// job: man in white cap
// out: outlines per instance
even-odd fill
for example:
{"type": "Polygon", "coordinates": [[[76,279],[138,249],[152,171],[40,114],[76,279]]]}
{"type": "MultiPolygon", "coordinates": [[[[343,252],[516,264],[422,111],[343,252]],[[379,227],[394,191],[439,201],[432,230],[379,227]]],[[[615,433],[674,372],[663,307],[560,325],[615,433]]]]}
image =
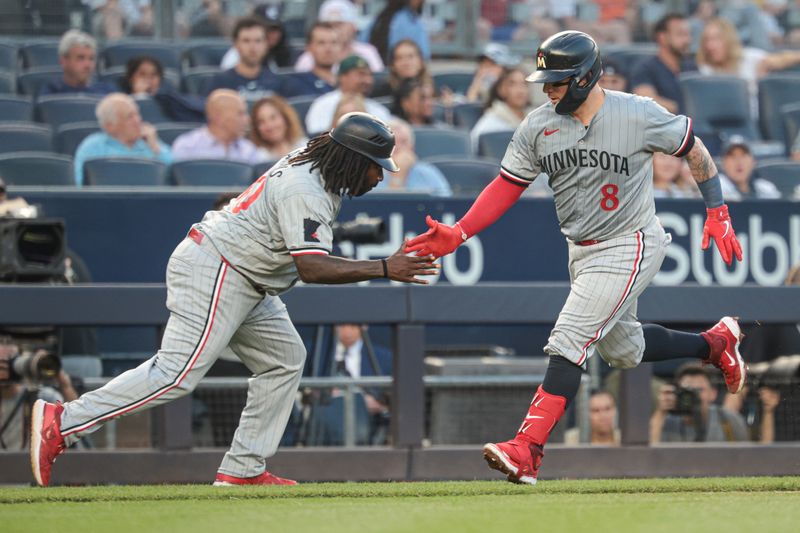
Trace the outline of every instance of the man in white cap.
{"type": "MultiPolygon", "coordinates": [[[[384,70],[384,64],[377,50],[372,44],[356,40],[358,13],[356,6],[349,0],[326,0],[320,7],[318,18],[319,22],[328,22],[333,24],[339,33],[340,40],[342,44],[342,55],[340,60],[352,55],[357,55],[365,59],[369,65],[371,71],[376,72],[384,70]]],[[[299,72],[311,71],[314,66],[314,60],[309,52],[305,51],[298,59],[295,65],[295,70],[299,72]]]]}

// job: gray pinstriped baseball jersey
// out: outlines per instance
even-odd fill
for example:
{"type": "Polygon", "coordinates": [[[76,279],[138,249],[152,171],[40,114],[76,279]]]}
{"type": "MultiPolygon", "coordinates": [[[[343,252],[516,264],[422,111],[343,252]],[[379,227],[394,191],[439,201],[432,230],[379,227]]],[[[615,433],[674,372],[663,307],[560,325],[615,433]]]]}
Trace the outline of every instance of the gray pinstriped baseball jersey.
{"type": "Polygon", "coordinates": [[[523,185],[530,184],[540,172],[548,175],[562,232],[572,241],[606,240],[615,236],[632,233],[645,227],[655,215],[652,180],[652,156],[655,151],[678,155],[685,147],[691,134],[691,119],[681,115],[675,116],[649,98],[605,89],[605,101],[587,128],[577,118],[557,114],[552,103],[544,104],[530,113],[517,129],[501,163],[501,175],[523,185]]]}
{"type": "Polygon", "coordinates": [[[310,163],[291,167],[287,164],[288,156],[280,161],[238,198],[220,211],[209,211],[195,227],[206,235],[225,259],[253,283],[271,295],[279,294],[291,288],[297,281],[298,275],[292,256],[307,254],[329,254],[332,249],[332,226],[341,206],[342,196],[326,192],[319,170],[310,171],[310,163]]]}

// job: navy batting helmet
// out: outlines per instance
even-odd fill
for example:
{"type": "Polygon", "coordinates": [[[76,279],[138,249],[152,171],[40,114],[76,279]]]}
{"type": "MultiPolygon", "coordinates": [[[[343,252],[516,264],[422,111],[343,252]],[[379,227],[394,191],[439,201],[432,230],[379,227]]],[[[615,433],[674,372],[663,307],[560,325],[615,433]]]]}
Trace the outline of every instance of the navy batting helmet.
{"type": "Polygon", "coordinates": [[[334,128],[330,131],[330,135],[334,141],[368,158],[390,172],[396,172],[400,169],[392,159],[391,154],[395,145],[394,135],[387,125],[372,115],[361,112],[350,112],[341,117],[334,128]]]}
{"type": "Polygon", "coordinates": [[[578,31],[563,31],[552,36],[543,42],[538,49],[536,60],[538,69],[528,77],[526,81],[541,83],[552,83],[570,79],[567,92],[555,107],[557,113],[566,115],[576,110],[587,98],[591,90],[601,77],[602,71],[602,65],[597,44],[589,35],[578,31]],[[580,83],[585,79],[584,86],[580,83]]]}

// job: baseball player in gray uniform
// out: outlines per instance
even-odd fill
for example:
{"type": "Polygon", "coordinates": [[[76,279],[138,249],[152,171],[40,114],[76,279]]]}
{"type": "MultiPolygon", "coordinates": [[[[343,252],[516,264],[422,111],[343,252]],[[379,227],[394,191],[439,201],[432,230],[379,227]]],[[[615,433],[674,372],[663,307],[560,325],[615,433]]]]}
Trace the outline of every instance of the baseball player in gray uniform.
{"type": "Polygon", "coordinates": [[[453,252],[460,244],[498,219],[541,172],[547,175],[553,192],[559,224],[568,242],[571,290],[544,349],[550,356],[548,370],[515,437],[507,442],[486,444],[482,452],[490,467],[505,473],[511,482],[535,484],[548,436],[576,394],[587,359],[597,353],[612,366],[620,368],[633,368],[640,363],[691,356],[718,367],[723,373],[729,392],[738,393],[745,382],[746,368],[739,352],[740,330],[735,318],[725,317],[712,328],[699,334],[679,332],[653,324],[641,325],[636,318],[637,299],[658,272],[670,240],[655,215],[652,180],[652,156],[655,151],[686,158],[706,203],[708,216],[704,229],[703,250],[713,238],[725,262],[743,258],[721,192],[715,164],[700,139],[693,136],[691,118],[673,115],[649,98],[603,89],[596,84],[603,70],[595,41],[584,33],[566,30],[544,41],[537,52],[537,69],[527,80],[542,83],[550,102],[531,112],[517,129],[503,159],[499,176],[483,191],[465,216],[452,227],[427,218],[429,231],[409,241],[405,250],[438,257],[453,252]]]}
{"type": "Polygon", "coordinates": [[[399,169],[391,157],[395,138],[386,125],[365,112],[344,115],[333,130],[311,139],[305,148],[289,154],[222,210],[208,212],[174,251],[167,266],[167,306],[171,312],[158,353],[149,360],[74,401],[59,405],[37,400],[32,413],[31,462],[37,484],[48,486],[53,460],[80,437],[96,431],[104,422],[162,404],[191,392],[222,351],[229,347],[251,371],[246,405],[232,443],[219,468],[214,485],[296,484],[265,471],[265,460],[275,453],[291,410],[306,355],[303,344],[279,296],[300,280],[312,283],[347,283],[379,278],[425,284],[415,276],[434,274],[432,257],[405,256],[401,249],[386,260],[356,261],[329,255],[333,245],[332,225],[338,214],[343,195],[360,196],[369,191],[382,179],[382,169],[395,172],[399,169]]]}

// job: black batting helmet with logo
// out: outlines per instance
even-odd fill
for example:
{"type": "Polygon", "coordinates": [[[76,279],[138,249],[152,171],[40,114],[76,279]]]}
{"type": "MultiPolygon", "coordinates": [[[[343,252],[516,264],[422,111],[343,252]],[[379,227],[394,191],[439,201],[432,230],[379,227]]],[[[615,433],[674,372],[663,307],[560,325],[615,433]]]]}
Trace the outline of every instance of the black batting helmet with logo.
{"type": "Polygon", "coordinates": [[[591,90],[600,78],[602,73],[602,66],[598,47],[595,41],[587,34],[577,31],[563,31],[552,36],[544,41],[538,49],[536,58],[537,70],[528,77],[527,81],[539,83],[554,83],[569,79],[569,87],[564,97],[560,100],[555,109],[558,114],[568,114],[576,110],[587,98],[591,90]]]}
{"type": "Polygon", "coordinates": [[[394,134],[389,127],[380,120],[369,114],[361,112],[351,112],[342,116],[330,133],[331,138],[336,142],[368,158],[390,172],[396,172],[400,169],[391,157],[395,144],[394,134]]]}

